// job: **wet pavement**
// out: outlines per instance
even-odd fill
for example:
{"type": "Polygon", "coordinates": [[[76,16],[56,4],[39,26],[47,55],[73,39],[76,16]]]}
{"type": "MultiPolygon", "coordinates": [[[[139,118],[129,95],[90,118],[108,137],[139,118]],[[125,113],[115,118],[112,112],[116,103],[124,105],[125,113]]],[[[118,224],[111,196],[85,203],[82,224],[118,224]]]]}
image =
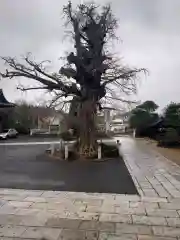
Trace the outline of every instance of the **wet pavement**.
{"type": "Polygon", "coordinates": [[[180,240],[180,182],[172,175],[180,176],[180,167],[153,150],[145,142],[123,137],[121,140],[121,152],[131,175],[139,193],[134,195],[97,193],[76,192],[62,191],[42,191],[28,190],[0,189],[0,239],[5,240],[10,240],[14,239],[21,240],[29,239],[68,240],[72,239],[93,240],[180,240]]]}
{"type": "Polygon", "coordinates": [[[131,194],[136,194],[137,192],[133,182],[124,162],[121,158],[100,162],[91,162],[75,161],[71,162],[59,160],[48,156],[45,151],[49,146],[49,144],[35,144],[31,145],[0,145],[0,188],[7,188],[33,189],[40,190],[53,190],[66,191],[112,193],[131,194]]]}

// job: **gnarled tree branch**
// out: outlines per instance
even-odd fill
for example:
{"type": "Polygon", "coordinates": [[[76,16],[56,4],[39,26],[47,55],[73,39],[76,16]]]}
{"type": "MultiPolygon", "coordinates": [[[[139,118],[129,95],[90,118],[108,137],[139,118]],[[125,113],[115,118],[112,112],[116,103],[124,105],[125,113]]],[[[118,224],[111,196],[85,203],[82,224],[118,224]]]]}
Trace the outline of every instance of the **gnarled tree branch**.
{"type": "Polygon", "coordinates": [[[64,92],[67,96],[70,94],[79,95],[80,97],[80,93],[79,91],[74,84],[70,85],[65,84],[63,81],[63,76],[61,75],[60,74],[58,78],[57,76],[59,75],[55,75],[47,73],[43,67],[43,61],[39,64],[35,62],[34,62],[29,58],[29,54],[23,59],[25,60],[25,64],[20,63],[13,58],[9,57],[2,57],[2,58],[11,70],[6,69],[5,73],[0,73],[0,77],[4,78],[25,77],[26,78],[38,81],[39,83],[43,84],[45,89],[54,90],[59,90],[64,92]]]}

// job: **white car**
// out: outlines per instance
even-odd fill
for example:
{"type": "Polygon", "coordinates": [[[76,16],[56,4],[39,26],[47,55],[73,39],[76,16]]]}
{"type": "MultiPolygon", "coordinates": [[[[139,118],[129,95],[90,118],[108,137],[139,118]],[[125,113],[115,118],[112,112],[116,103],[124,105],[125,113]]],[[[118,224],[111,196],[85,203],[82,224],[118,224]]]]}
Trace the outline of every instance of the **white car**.
{"type": "Polygon", "coordinates": [[[18,133],[15,129],[6,129],[8,130],[4,130],[1,134],[0,132],[0,139],[14,138],[17,137],[18,133]]]}

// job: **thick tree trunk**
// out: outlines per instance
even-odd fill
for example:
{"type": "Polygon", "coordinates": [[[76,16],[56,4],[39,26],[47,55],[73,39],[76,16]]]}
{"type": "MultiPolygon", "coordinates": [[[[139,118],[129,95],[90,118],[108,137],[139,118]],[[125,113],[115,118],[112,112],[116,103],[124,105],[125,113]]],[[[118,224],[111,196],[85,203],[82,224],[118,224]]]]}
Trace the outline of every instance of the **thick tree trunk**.
{"type": "Polygon", "coordinates": [[[95,122],[96,112],[96,103],[93,101],[89,100],[82,103],[81,102],[81,106],[79,110],[79,127],[80,125],[79,134],[79,139],[80,137],[79,146],[79,152],[82,157],[87,158],[93,158],[96,154],[97,156],[97,149],[96,132],[96,126],[95,122]]]}

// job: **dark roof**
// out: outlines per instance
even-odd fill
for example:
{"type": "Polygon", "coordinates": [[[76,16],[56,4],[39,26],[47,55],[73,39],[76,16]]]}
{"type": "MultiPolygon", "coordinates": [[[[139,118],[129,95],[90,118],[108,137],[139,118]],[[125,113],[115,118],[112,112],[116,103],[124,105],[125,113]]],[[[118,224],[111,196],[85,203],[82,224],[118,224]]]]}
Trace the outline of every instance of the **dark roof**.
{"type": "Polygon", "coordinates": [[[3,93],[2,89],[0,89],[0,107],[12,107],[16,106],[12,103],[8,102],[3,93]]]}

